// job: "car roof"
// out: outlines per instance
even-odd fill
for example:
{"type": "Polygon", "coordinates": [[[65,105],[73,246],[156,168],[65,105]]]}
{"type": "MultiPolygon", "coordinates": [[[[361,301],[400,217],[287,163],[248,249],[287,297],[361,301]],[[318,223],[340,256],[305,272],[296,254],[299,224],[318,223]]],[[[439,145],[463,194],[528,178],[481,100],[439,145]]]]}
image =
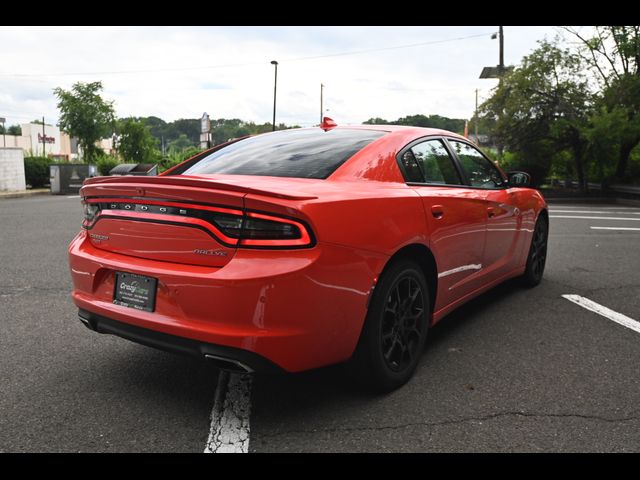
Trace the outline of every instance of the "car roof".
{"type": "Polygon", "coordinates": [[[400,133],[403,135],[410,135],[414,134],[418,137],[434,135],[443,135],[458,138],[465,140],[465,137],[450,131],[440,129],[424,127],[393,125],[367,125],[363,124],[361,125],[348,125],[333,127],[337,129],[352,129],[365,130],[382,131],[390,133],[400,133]]]}

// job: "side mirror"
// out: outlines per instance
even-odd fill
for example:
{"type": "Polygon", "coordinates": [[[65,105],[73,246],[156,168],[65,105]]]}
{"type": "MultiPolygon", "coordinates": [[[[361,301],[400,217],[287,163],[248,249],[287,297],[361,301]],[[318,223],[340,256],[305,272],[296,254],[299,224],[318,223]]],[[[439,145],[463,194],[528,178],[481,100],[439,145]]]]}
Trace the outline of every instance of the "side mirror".
{"type": "Polygon", "coordinates": [[[513,172],[509,172],[508,177],[509,185],[512,187],[528,187],[531,183],[531,177],[528,173],[519,171],[515,171],[513,172]]]}

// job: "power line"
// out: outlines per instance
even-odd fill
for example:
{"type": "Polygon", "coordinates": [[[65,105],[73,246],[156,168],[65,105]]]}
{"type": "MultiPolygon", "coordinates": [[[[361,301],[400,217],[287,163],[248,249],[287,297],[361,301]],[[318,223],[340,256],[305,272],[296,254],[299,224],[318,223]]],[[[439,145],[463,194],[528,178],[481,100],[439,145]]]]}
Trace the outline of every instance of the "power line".
{"type": "MultiPolygon", "coordinates": [[[[264,65],[264,61],[257,62],[227,64],[204,66],[195,66],[175,68],[169,68],[138,70],[105,71],[95,72],[83,72],[48,74],[14,73],[0,73],[0,77],[14,77],[21,78],[44,77],[78,76],[87,75],[114,75],[127,74],[181,72],[199,70],[240,67],[264,65]]],[[[451,42],[487,36],[494,32],[485,32],[485,33],[453,38],[423,42],[401,45],[368,49],[309,56],[285,59],[278,62],[293,62],[362,54],[384,51],[418,47],[451,42]]]]}

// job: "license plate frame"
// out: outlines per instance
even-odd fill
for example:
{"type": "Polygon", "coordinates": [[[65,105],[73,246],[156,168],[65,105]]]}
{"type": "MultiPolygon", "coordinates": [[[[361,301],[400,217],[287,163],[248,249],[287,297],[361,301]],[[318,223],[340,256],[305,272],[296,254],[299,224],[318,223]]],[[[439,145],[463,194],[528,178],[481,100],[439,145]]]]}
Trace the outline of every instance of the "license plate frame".
{"type": "Polygon", "coordinates": [[[115,274],[115,283],[113,301],[114,304],[143,311],[152,312],[155,310],[157,291],[157,279],[152,277],[126,272],[117,271],[115,274]]]}

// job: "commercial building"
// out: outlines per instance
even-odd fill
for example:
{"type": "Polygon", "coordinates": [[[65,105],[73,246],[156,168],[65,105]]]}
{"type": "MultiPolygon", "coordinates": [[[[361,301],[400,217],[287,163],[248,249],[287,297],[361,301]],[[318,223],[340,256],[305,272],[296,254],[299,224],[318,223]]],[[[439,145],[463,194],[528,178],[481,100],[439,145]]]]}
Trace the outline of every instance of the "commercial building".
{"type": "MultiPolygon", "coordinates": [[[[21,124],[22,135],[18,136],[12,135],[4,135],[4,142],[1,146],[22,148],[24,152],[24,156],[47,156],[62,161],[72,161],[77,160],[81,151],[78,146],[77,139],[71,137],[56,126],[45,124],[43,129],[43,124],[31,123],[21,124]]],[[[100,141],[98,146],[108,153],[113,153],[113,140],[109,138],[100,141]]]]}

